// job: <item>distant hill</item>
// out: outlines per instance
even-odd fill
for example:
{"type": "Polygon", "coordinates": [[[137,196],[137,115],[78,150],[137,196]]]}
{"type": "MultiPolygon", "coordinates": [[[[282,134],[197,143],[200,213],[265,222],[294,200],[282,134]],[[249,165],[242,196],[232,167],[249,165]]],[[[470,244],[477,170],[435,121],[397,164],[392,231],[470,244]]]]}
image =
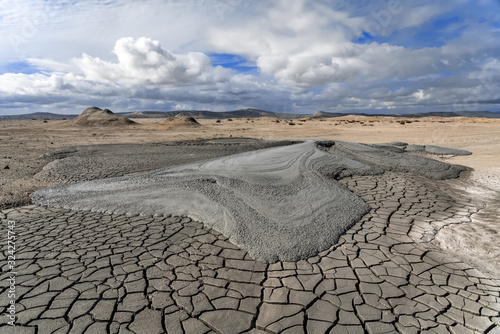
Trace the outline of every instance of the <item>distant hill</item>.
{"type": "MultiPolygon", "coordinates": [[[[184,115],[200,119],[246,118],[271,117],[283,119],[297,119],[307,117],[316,117],[327,118],[342,117],[348,115],[375,116],[386,116],[411,118],[432,117],[469,117],[500,118],[500,113],[496,112],[482,111],[464,111],[442,112],[432,112],[405,114],[387,114],[379,113],[375,114],[369,113],[334,113],[322,111],[318,111],[313,114],[299,114],[272,112],[256,109],[241,109],[237,110],[224,112],[217,112],[200,110],[157,111],[143,111],[115,113],[116,115],[120,115],[131,119],[136,118],[166,118],[173,117],[181,113],[184,115]]],[[[17,115],[0,116],[0,120],[5,119],[29,119],[44,120],[73,119],[79,115],[65,115],[52,113],[38,112],[37,113],[17,115]]]]}
{"type": "Polygon", "coordinates": [[[0,116],[0,120],[15,119],[22,119],[49,120],[60,120],[64,118],[69,119],[71,119],[76,117],[79,115],[66,115],[53,113],[43,112],[35,112],[35,113],[16,115],[14,115],[0,116]]]}
{"type": "Polygon", "coordinates": [[[168,115],[170,115],[174,116],[179,112],[171,112],[151,111],[135,111],[137,112],[127,113],[128,112],[122,113],[116,113],[116,114],[129,118],[163,118],[172,117],[168,115]]]}
{"type": "Polygon", "coordinates": [[[423,117],[472,117],[495,118],[500,118],[500,113],[485,111],[458,111],[454,112],[433,112],[421,113],[417,113],[406,115],[401,115],[401,116],[418,118],[423,117]]]}
{"type": "Polygon", "coordinates": [[[500,113],[485,111],[468,111],[446,112],[431,112],[407,114],[387,114],[379,113],[375,114],[369,113],[333,113],[322,111],[318,111],[313,114],[302,114],[282,113],[270,112],[257,109],[242,109],[238,110],[225,112],[201,111],[188,110],[163,112],[153,111],[145,111],[130,113],[121,113],[121,115],[130,118],[165,118],[172,117],[181,113],[187,116],[202,119],[242,118],[273,117],[283,119],[297,119],[306,117],[321,118],[328,118],[341,117],[349,115],[372,116],[381,116],[404,117],[410,118],[433,117],[473,117],[496,118],[500,118],[500,113]]]}
{"type": "Polygon", "coordinates": [[[282,113],[269,112],[257,109],[241,109],[239,110],[224,112],[203,111],[191,110],[183,110],[163,112],[153,111],[144,111],[129,113],[120,113],[120,115],[130,118],[164,118],[173,117],[179,114],[201,119],[212,119],[235,118],[247,118],[270,117],[285,119],[296,119],[306,117],[311,115],[302,114],[282,113]]]}
{"type": "Polygon", "coordinates": [[[314,118],[327,118],[340,117],[349,115],[349,113],[331,113],[322,111],[318,111],[311,115],[309,115],[309,117],[314,118]]]}
{"type": "Polygon", "coordinates": [[[388,114],[348,113],[331,113],[322,111],[318,111],[309,117],[318,118],[326,118],[341,117],[349,115],[370,116],[381,116],[402,117],[411,118],[434,117],[470,117],[493,118],[500,118],[500,113],[485,111],[468,111],[446,112],[427,112],[423,113],[401,114],[388,114]]]}

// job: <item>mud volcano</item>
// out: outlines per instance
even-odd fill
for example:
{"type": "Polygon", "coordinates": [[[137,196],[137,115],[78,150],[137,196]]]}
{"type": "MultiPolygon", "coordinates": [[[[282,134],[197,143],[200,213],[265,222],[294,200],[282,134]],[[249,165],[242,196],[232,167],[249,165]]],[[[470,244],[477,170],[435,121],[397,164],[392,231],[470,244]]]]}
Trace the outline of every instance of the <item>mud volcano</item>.
{"type": "Polygon", "coordinates": [[[167,130],[174,129],[186,129],[197,128],[201,127],[201,124],[194,118],[180,113],[176,115],[177,116],[167,118],[166,120],[161,123],[159,127],[163,129],[166,128],[167,130]]]}
{"type": "MultiPolygon", "coordinates": [[[[408,145],[400,143],[374,145],[340,142],[309,142],[288,146],[261,150],[154,171],[140,175],[92,181],[43,189],[30,195],[36,205],[103,212],[149,215],[185,215],[200,221],[226,235],[232,243],[247,251],[255,259],[270,262],[279,260],[294,261],[310,257],[336,243],[342,234],[371,209],[363,200],[335,180],[352,175],[377,175],[389,170],[420,175],[434,179],[456,178],[465,168],[444,163],[428,158],[407,153],[408,145]]],[[[451,150],[447,154],[465,153],[451,150]]]]}
{"type": "Polygon", "coordinates": [[[108,109],[103,110],[97,107],[90,107],[85,110],[77,117],[64,123],[66,125],[89,126],[113,126],[128,125],[137,124],[137,123],[129,119],[119,115],[114,114],[113,112],[108,109]]]}

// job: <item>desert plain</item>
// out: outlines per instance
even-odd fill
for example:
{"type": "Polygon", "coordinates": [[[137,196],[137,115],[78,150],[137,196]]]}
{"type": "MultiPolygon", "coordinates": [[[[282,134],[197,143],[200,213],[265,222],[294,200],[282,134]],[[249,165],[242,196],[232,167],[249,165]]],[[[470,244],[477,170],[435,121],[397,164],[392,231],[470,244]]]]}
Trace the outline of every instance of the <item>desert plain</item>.
{"type": "MultiPolygon", "coordinates": [[[[0,215],[4,231],[7,221],[16,221],[16,327],[7,324],[9,282],[4,278],[0,284],[1,332],[12,333],[410,333],[500,333],[500,321],[500,120],[477,118],[437,118],[366,117],[354,115],[336,118],[308,118],[293,120],[266,118],[198,119],[199,127],[152,118],[134,119],[135,123],[116,126],[84,126],[64,120],[0,120],[0,215]],[[65,207],[40,206],[33,204],[30,195],[47,187],[124,176],[131,177],[152,171],[241,153],[299,143],[305,140],[351,142],[371,144],[401,142],[413,145],[433,145],[469,151],[471,155],[411,153],[445,163],[466,167],[459,178],[437,179],[388,169],[383,174],[345,176],[336,181],[368,204],[368,211],[330,246],[309,257],[294,261],[257,261],[224,234],[187,215],[133,215],[102,210],[76,210],[65,207]]],[[[2,260],[2,277],[7,277],[10,270],[2,260]]]]}

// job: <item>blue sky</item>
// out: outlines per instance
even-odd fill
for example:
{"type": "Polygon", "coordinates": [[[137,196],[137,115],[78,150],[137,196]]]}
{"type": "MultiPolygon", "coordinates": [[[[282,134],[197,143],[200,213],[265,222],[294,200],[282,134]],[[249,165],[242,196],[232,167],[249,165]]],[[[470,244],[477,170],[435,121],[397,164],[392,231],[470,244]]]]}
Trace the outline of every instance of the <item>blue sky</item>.
{"type": "Polygon", "coordinates": [[[283,112],[312,113],[316,111],[377,113],[478,110],[500,111],[500,2],[496,0],[457,0],[448,2],[388,0],[375,1],[321,0],[257,0],[251,2],[240,0],[137,0],[37,1],[19,0],[14,2],[0,1],[0,115],[45,111],[66,114],[77,114],[92,104],[118,112],[145,110],[203,109],[216,111],[252,108],[283,112]]]}
{"type": "Polygon", "coordinates": [[[208,54],[213,66],[220,66],[226,68],[232,69],[238,72],[243,73],[252,73],[258,75],[258,69],[255,62],[251,62],[244,58],[238,55],[230,54],[221,54],[213,53],[214,54],[208,54]]]}

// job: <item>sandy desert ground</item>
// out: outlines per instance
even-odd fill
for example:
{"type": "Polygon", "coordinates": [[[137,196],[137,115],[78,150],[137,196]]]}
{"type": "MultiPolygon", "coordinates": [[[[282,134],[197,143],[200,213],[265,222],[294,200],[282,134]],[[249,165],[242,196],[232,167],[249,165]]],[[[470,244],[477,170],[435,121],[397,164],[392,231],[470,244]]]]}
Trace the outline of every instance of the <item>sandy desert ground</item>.
{"type": "MultiPolygon", "coordinates": [[[[40,244],[39,238],[26,241],[27,248],[40,255],[31,261],[28,252],[19,258],[27,273],[21,284],[26,303],[21,302],[18,315],[29,331],[41,325],[48,332],[86,331],[140,333],[143,326],[152,326],[150,332],[223,333],[264,330],[268,332],[370,332],[431,333],[464,332],[495,333],[500,327],[500,261],[500,222],[500,120],[472,118],[406,118],[348,116],[334,119],[307,119],[287,121],[268,118],[246,119],[198,120],[202,127],[162,124],[162,119],[134,119],[138,124],[113,127],[81,127],[61,121],[10,120],[0,121],[0,207],[2,218],[31,222],[29,227],[19,227],[20,233],[29,236],[34,231],[48,240],[40,244]],[[64,209],[45,209],[30,205],[29,193],[49,186],[126,175],[258,149],[288,144],[307,139],[375,143],[400,142],[456,148],[473,152],[470,156],[432,156],[439,161],[466,166],[469,170],[456,180],[432,181],[413,176],[405,179],[396,173],[386,173],[378,180],[368,176],[341,181],[371,206],[372,210],[331,248],[306,261],[267,264],[256,261],[233,245],[219,233],[185,217],[156,217],[136,236],[143,241],[135,243],[137,219],[96,213],[87,216],[64,209]],[[123,250],[119,259],[103,250],[106,242],[96,246],[107,232],[94,222],[107,221],[113,229],[126,228],[118,236],[108,235],[123,250]],[[77,258],[51,257],[50,243],[64,243],[65,238],[75,243],[77,258]],[[168,250],[152,250],[148,238],[162,238],[157,235],[165,223],[173,231],[163,230],[168,250]],[[418,192],[423,208],[405,207],[404,203],[414,201],[418,192]],[[45,222],[52,222],[61,235],[53,234],[45,222]],[[101,272],[114,261],[118,261],[112,272],[101,272]],[[82,224],[89,233],[71,231],[82,224]],[[82,233],[82,240],[72,238],[82,233]],[[225,324],[223,318],[233,319],[225,324]],[[387,227],[379,227],[386,220],[387,227]]],[[[7,290],[3,285],[2,299],[7,290]]]]}
{"type": "MultiPolygon", "coordinates": [[[[473,157],[446,157],[447,162],[466,166],[472,168],[474,181],[487,188],[500,189],[500,120],[476,118],[428,118],[403,120],[399,118],[381,117],[347,116],[333,119],[309,119],[286,121],[268,118],[247,119],[211,120],[198,120],[202,127],[198,128],[169,127],[161,124],[163,119],[135,119],[137,125],[122,127],[99,127],[91,128],[65,125],[65,121],[15,120],[0,120],[0,167],[2,171],[0,183],[2,187],[0,208],[11,207],[12,203],[28,204],[27,192],[47,186],[31,177],[40,172],[46,164],[59,158],[64,148],[106,144],[154,144],[207,139],[235,138],[239,137],[261,139],[268,141],[299,140],[309,139],[320,140],[337,140],[367,143],[379,143],[401,141],[411,144],[434,145],[464,149],[473,153],[473,157]]],[[[176,160],[176,155],[170,155],[169,160],[176,160]]],[[[193,158],[200,159],[210,157],[209,155],[193,158]]],[[[147,170],[152,168],[142,167],[147,170]]],[[[237,151],[225,153],[231,154],[237,151]]]]}

